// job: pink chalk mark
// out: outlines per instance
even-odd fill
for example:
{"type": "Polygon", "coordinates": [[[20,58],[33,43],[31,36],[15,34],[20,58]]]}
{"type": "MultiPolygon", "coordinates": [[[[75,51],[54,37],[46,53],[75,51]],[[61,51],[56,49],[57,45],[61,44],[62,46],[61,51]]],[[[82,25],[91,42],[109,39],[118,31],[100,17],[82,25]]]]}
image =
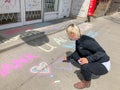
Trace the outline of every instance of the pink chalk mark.
{"type": "Polygon", "coordinates": [[[15,3],[13,4],[12,5],[11,0],[5,0],[4,4],[0,7],[3,8],[5,6],[6,7],[12,6],[13,9],[16,4],[16,0],[12,1],[13,2],[15,3]],[[7,5],[7,3],[8,3],[8,4],[7,5]],[[8,5],[9,3],[9,6],[8,5]]]}
{"type": "Polygon", "coordinates": [[[31,54],[27,54],[24,56],[27,60],[31,60],[30,61],[36,58],[39,58],[39,56],[32,56],[31,54]]]}
{"type": "Polygon", "coordinates": [[[15,69],[19,69],[22,68],[21,61],[17,60],[13,60],[12,62],[15,68],[15,69]]]}
{"type": "Polygon", "coordinates": [[[11,0],[5,0],[5,4],[6,3],[8,2],[9,4],[11,0]]]}
{"type": "Polygon", "coordinates": [[[35,56],[28,54],[24,56],[25,57],[18,60],[12,60],[12,64],[4,64],[0,65],[3,67],[0,69],[0,74],[3,78],[4,77],[8,75],[10,70],[14,69],[18,69],[22,68],[23,64],[22,66],[23,63],[26,64],[30,61],[34,60],[34,59],[39,57],[40,56],[35,56]]]}
{"type": "Polygon", "coordinates": [[[0,65],[2,66],[2,69],[0,71],[0,75],[4,77],[8,75],[7,74],[9,73],[9,70],[14,68],[14,66],[13,65],[5,64],[0,65]]]}
{"type": "Polygon", "coordinates": [[[26,27],[22,27],[24,28],[19,28],[12,30],[6,30],[2,33],[7,34],[13,34],[20,33],[18,32],[29,30],[33,28],[26,27]]]}

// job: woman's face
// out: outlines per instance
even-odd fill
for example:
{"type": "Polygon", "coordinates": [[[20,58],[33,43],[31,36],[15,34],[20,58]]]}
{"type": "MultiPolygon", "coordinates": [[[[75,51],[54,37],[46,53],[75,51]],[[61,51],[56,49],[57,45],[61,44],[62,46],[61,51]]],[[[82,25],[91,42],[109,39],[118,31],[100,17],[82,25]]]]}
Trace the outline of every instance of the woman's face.
{"type": "Polygon", "coordinates": [[[69,38],[76,41],[77,40],[81,37],[74,34],[76,33],[71,33],[67,36],[69,36],[69,38]]]}

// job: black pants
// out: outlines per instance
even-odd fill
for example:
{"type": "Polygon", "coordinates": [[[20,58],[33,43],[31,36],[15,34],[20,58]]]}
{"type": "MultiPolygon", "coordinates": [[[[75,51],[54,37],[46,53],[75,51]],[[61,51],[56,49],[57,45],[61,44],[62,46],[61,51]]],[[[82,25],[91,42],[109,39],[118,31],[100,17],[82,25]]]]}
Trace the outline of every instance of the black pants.
{"type": "MultiPolygon", "coordinates": [[[[103,75],[107,73],[108,72],[106,68],[103,64],[97,62],[85,64],[84,65],[80,65],[80,63],[78,63],[78,59],[80,58],[77,52],[74,52],[71,56],[72,59],[70,59],[70,62],[75,66],[79,68],[81,68],[81,73],[82,73],[84,78],[86,81],[90,81],[91,79],[92,74],[99,75],[103,75]]],[[[69,59],[69,58],[68,57],[68,59],[69,59]]]]}
{"type": "Polygon", "coordinates": [[[107,73],[108,71],[104,65],[100,63],[96,62],[94,63],[90,63],[82,65],[81,65],[76,61],[72,59],[71,62],[73,65],[79,68],[81,68],[81,72],[83,76],[86,81],[90,81],[91,79],[92,74],[99,75],[103,75],[107,73]]]}
{"type": "Polygon", "coordinates": [[[82,73],[84,78],[86,81],[90,81],[91,79],[92,74],[99,75],[103,75],[107,73],[108,72],[104,65],[100,63],[94,62],[96,63],[90,63],[82,65],[81,66],[81,73],[82,73]]]}

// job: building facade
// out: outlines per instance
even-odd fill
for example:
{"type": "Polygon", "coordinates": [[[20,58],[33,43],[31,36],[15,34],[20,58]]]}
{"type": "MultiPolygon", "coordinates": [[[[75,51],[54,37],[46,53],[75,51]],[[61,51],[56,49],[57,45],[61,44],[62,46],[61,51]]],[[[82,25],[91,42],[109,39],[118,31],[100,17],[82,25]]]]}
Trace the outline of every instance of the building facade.
{"type": "Polygon", "coordinates": [[[35,23],[48,21],[62,18],[67,17],[69,17],[70,14],[71,4],[72,1],[70,0],[0,0],[0,30],[2,30],[8,28],[19,26],[31,24],[35,23]]]}

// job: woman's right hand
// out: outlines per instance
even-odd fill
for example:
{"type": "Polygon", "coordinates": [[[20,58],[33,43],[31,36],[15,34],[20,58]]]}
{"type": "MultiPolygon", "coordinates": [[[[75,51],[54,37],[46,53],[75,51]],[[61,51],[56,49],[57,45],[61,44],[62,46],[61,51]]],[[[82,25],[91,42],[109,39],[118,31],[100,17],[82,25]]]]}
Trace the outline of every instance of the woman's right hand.
{"type": "Polygon", "coordinates": [[[67,57],[64,57],[63,60],[63,62],[67,62],[67,57]]]}
{"type": "Polygon", "coordinates": [[[86,64],[88,63],[88,59],[84,57],[85,58],[80,58],[78,61],[81,65],[86,64]]]}

